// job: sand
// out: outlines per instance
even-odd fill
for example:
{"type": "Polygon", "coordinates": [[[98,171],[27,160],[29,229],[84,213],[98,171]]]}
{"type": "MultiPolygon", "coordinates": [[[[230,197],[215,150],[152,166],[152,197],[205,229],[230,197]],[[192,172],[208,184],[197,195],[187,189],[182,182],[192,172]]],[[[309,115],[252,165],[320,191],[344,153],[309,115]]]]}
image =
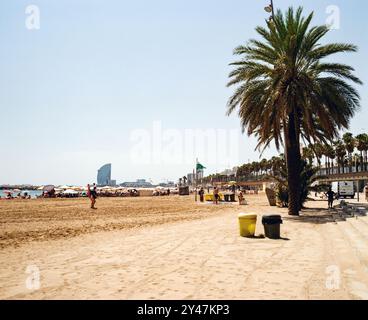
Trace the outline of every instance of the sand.
{"type": "MultiPolygon", "coordinates": [[[[308,208],[299,219],[288,217],[285,209],[268,206],[264,195],[247,196],[249,205],[240,207],[236,204],[218,205],[194,203],[193,197],[99,199],[97,211],[90,211],[85,200],[45,200],[0,202],[1,227],[0,234],[0,299],[368,299],[368,217],[362,217],[344,220],[338,219],[329,211],[317,209],[327,206],[325,202],[313,201],[307,203],[308,208]],[[282,239],[278,240],[241,238],[238,234],[237,216],[238,212],[251,212],[260,215],[267,213],[278,213],[283,216],[282,239]],[[29,287],[29,271],[37,269],[40,273],[40,288],[29,287]]],[[[258,218],[256,235],[263,234],[263,228],[258,218]]]]}
{"type": "Polygon", "coordinates": [[[9,246],[16,246],[32,241],[47,241],[51,239],[63,239],[93,232],[119,230],[137,228],[178,221],[201,219],[218,213],[230,205],[224,205],[220,208],[211,205],[201,206],[195,205],[193,198],[174,196],[168,197],[147,197],[125,198],[98,198],[96,206],[97,210],[89,209],[89,202],[88,198],[66,199],[49,199],[0,201],[0,248],[5,248],[9,246]]]}

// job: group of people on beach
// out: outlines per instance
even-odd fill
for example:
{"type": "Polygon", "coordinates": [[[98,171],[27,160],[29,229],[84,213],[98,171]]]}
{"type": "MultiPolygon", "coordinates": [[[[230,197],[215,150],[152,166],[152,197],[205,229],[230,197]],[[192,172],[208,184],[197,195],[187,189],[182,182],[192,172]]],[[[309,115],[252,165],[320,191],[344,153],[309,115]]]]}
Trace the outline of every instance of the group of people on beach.
{"type": "Polygon", "coordinates": [[[31,199],[31,195],[30,195],[26,192],[22,195],[23,194],[19,193],[15,196],[12,195],[12,193],[8,192],[4,198],[3,199],[0,195],[0,199],[10,200],[15,199],[31,199]]]}
{"type": "MultiPolygon", "coordinates": [[[[213,203],[217,205],[218,204],[220,199],[219,188],[215,186],[213,192],[213,203]]],[[[239,205],[241,205],[243,204],[245,199],[244,198],[243,192],[240,190],[239,189],[238,197],[239,205]]],[[[200,202],[204,202],[204,198],[205,192],[203,187],[201,187],[198,193],[200,198],[200,202]]],[[[235,195],[235,185],[234,188],[232,190],[235,195]]],[[[208,192],[209,194],[209,190],[208,188],[208,192]]]]}
{"type": "MultiPolygon", "coordinates": [[[[98,209],[95,207],[97,196],[97,187],[95,183],[93,183],[92,186],[89,183],[87,186],[87,195],[90,200],[91,204],[91,206],[90,204],[91,209],[98,209]]],[[[336,193],[333,191],[331,187],[330,187],[328,191],[324,194],[327,196],[328,205],[328,209],[332,209],[333,207],[333,203],[336,197],[336,193]]],[[[219,190],[219,188],[215,186],[213,192],[213,200],[214,204],[218,204],[220,199],[219,190]]],[[[204,202],[204,200],[205,192],[203,187],[202,186],[198,192],[200,200],[200,202],[204,202]]],[[[242,191],[240,190],[238,194],[238,197],[239,205],[243,204],[245,199],[242,191]]],[[[368,202],[368,184],[365,188],[366,201],[367,200],[368,202]]],[[[168,190],[168,195],[170,195],[170,190],[168,190]]],[[[27,196],[27,194],[24,195],[27,196]]]]}

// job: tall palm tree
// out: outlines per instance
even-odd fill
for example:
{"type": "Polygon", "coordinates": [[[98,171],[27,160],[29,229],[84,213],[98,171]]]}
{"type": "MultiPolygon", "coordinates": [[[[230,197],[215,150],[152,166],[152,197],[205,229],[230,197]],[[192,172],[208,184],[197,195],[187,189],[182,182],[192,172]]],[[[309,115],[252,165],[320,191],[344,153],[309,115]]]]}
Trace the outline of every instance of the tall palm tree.
{"type": "Polygon", "coordinates": [[[368,141],[368,134],[360,134],[356,136],[356,144],[357,148],[360,153],[360,171],[366,171],[367,169],[367,161],[368,141]],[[363,153],[365,154],[363,157],[363,153]]]}
{"type": "Polygon", "coordinates": [[[331,144],[326,144],[325,147],[325,154],[328,158],[329,159],[328,162],[329,166],[328,170],[328,174],[334,174],[334,160],[336,156],[335,150],[331,144]]]}
{"type": "Polygon", "coordinates": [[[346,149],[348,155],[349,171],[350,172],[352,172],[352,168],[353,162],[352,155],[354,151],[355,147],[355,139],[352,133],[348,132],[343,135],[342,139],[345,145],[345,149],[346,149]]]}
{"type": "Polygon", "coordinates": [[[304,147],[302,150],[302,158],[309,161],[308,162],[311,166],[313,163],[314,153],[311,147],[304,147]]]}
{"type": "Polygon", "coordinates": [[[346,152],[345,146],[341,141],[337,141],[336,143],[335,141],[335,150],[337,158],[338,169],[338,173],[344,173],[344,171],[346,152]]]}
{"type": "Polygon", "coordinates": [[[352,156],[352,165],[354,166],[355,170],[355,172],[358,172],[359,170],[360,155],[358,153],[354,153],[352,156]]]}
{"type": "Polygon", "coordinates": [[[261,172],[264,174],[267,173],[268,165],[268,160],[266,159],[262,159],[260,163],[261,172]]]}
{"type": "Polygon", "coordinates": [[[324,144],[323,144],[320,142],[316,142],[310,147],[312,147],[316,157],[318,169],[319,168],[320,170],[321,166],[321,160],[324,154],[324,144]]]}
{"type": "Polygon", "coordinates": [[[325,167],[324,174],[327,175],[329,171],[329,163],[327,146],[329,144],[323,144],[321,145],[322,147],[322,154],[325,158],[325,167]]]}
{"type": "Polygon", "coordinates": [[[299,182],[301,171],[300,141],[302,137],[309,142],[331,140],[337,137],[340,129],[348,128],[350,119],[359,106],[359,93],[346,80],[361,84],[359,79],[352,74],[353,68],[347,65],[324,62],[324,58],[336,53],[357,51],[357,47],[350,44],[320,44],[321,39],[330,31],[327,26],[310,27],[313,13],[306,18],[302,17],[302,7],[295,12],[291,7],[285,15],[279,10],[272,21],[267,22],[267,27],[257,27],[256,30],[263,40],[250,40],[248,44],[235,49],[234,54],[239,55],[243,58],[231,64],[235,69],[230,73],[228,86],[237,85],[234,93],[228,101],[228,115],[238,109],[243,131],[247,130],[248,135],[255,135],[259,138],[257,148],[266,147],[273,141],[278,149],[283,145],[285,152],[288,172],[289,214],[298,216],[300,209],[300,186],[299,182]]]}
{"type": "Polygon", "coordinates": [[[282,161],[280,157],[275,156],[271,158],[271,167],[272,175],[276,175],[276,172],[278,172],[281,165],[282,161]]]}

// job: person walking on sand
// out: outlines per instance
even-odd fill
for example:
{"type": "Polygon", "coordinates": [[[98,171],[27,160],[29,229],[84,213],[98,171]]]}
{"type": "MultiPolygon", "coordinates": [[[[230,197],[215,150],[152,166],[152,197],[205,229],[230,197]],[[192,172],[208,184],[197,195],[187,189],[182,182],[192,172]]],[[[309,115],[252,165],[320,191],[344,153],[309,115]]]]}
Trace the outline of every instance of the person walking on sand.
{"type": "Polygon", "coordinates": [[[91,188],[90,184],[88,184],[87,187],[87,195],[89,198],[91,202],[91,209],[97,209],[94,206],[96,202],[97,194],[96,187],[94,183],[92,189],[91,188]]]}
{"type": "Polygon", "coordinates": [[[96,209],[95,206],[96,201],[97,197],[97,188],[95,183],[93,183],[93,187],[91,192],[93,200],[92,204],[92,208],[95,209],[96,209]]]}
{"type": "Polygon", "coordinates": [[[91,192],[90,184],[87,184],[87,197],[90,199],[91,203],[91,209],[92,207],[92,201],[93,203],[91,192]]]}
{"type": "Polygon", "coordinates": [[[243,192],[240,190],[238,195],[239,205],[242,205],[244,200],[243,192]]]}
{"type": "Polygon", "coordinates": [[[217,206],[218,202],[219,196],[219,191],[217,187],[214,187],[213,196],[214,194],[214,202],[217,206]]]}
{"type": "Polygon", "coordinates": [[[333,189],[330,187],[327,193],[326,193],[328,201],[328,209],[332,209],[333,208],[333,204],[335,196],[335,192],[331,190],[333,189]]]}

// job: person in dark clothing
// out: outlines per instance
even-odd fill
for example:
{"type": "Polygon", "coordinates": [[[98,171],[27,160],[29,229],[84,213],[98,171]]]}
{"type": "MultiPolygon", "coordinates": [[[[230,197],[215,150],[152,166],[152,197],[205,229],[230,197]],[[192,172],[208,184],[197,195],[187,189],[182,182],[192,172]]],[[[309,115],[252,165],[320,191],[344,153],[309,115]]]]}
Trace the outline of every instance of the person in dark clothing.
{"type": "Polygon", "coordinates": [[[333,204],[335,196],[335,192],[333,191],[332,190],[331,186],[326,194],[328,199],[328,209],[332,209],[333,208],[333,204]]]}
{"type": "Polygon", "coordinates": [[[231,187],[232,194],[233,192],[235,195],[236,188],[235,184],[234,186],[233,184],[231,187]]]}
{"type": "Polygon", "coordinates": [[[95,184],[93,184],[92,189],[88,183],[87,188],[87,196],[90,198],[91,202],[91,209],[96,209],[94,205],[95,205],[97,196],[97,189],[95,184]]]}
{"type": "Polygon", "coordinates": [[[199,191],[200,201],[200,202],[204,202],[204,190],[202,186],[199,191]]]}
{"type": "Polygon", "coordinates": [[[214,194],[214,202],[217,206],[219,199],[219,191],[217,187],[214,187],[213,196],[214,194]]]}

